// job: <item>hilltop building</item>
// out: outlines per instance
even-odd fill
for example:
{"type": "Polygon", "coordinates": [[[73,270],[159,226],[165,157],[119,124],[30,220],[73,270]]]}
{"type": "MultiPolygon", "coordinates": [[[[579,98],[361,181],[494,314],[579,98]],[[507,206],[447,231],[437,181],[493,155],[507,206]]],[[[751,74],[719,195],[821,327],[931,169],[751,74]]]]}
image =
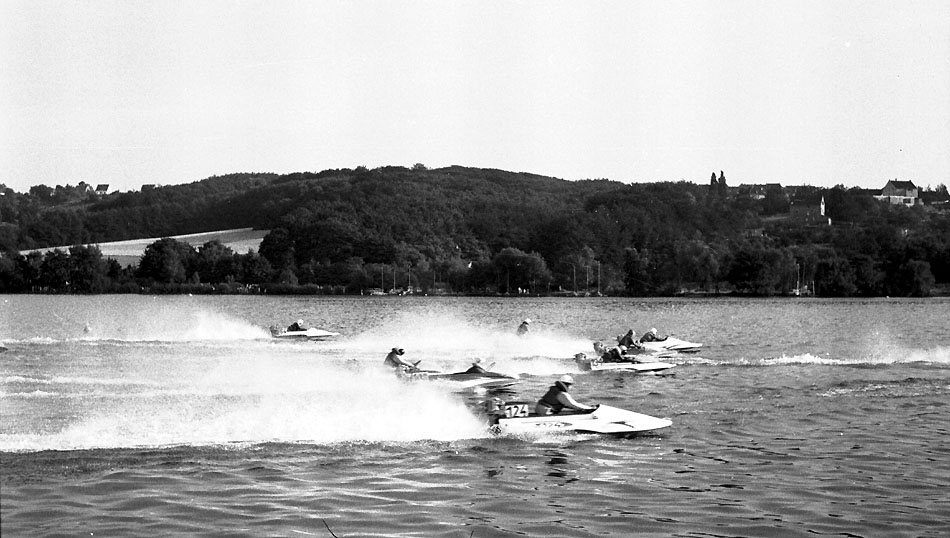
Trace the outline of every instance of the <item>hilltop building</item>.
{"type": "Polygon", "coordinates": [[[880,195],[874,195],[875,199],[895,205],[901,205],[912,206],[918,203],[919,197],[919,191],[912,181],[900,181],[896,180],[889,180],[882,190],[880,195]]]}
{"type": "Polygon", "coordinates": [[[738,196],[756,200],[764,200],[769,193],[772,193],[779,196],[785,196],[785,192],[781,184],[775,183],[767,183],[765,184],[740,184],[737,191],[738,196]]]}

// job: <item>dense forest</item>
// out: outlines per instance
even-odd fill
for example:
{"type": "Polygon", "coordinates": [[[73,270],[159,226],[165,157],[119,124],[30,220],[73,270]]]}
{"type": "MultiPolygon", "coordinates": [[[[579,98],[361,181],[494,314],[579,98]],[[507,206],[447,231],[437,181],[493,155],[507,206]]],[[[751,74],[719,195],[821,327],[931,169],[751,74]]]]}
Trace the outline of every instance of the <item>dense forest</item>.
{"type": "Polygon", "coordinates": [[[357,168],[288,174],[250,173],[213,177],[190,184],[150,188],[137,192],[97,194],[87,185],[50,187],[39,185],[22,194],[0,186],[0,292],[83,293],[127,292],[302,293],[624,294],[635,295],[712,294],[858,296],[925,296],[950,290],[950,215],[946,186],[921,189],[921,203],[911,207],[882,203],[864,189],[766,186],[759,190],[727,186],[724,173],[713,174],[708,184],[673,182],[626,184],[605,180],[568,181],[524,173],[457,167],[431,169],[419,164],[412,167],[357,168]],[[239,255],[217,241],[192,246],[169,236],[243,227],[270,230],[257,251],[239,255]],[[146,248],[139,265],[123,267],[104,257],[95,243],[163,236],[146,248]],[[59,245],[76,245],[42,254],[30,250],[59,245]]]}

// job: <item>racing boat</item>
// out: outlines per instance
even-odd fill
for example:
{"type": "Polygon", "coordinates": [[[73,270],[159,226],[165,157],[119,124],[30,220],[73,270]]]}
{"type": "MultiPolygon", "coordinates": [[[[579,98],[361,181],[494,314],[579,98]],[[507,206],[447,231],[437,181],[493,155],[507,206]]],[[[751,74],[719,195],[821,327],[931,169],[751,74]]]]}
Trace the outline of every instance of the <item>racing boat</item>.
{"type": "Polygon", "coordinates": [[[322,340],[335,337],[341,335],[338,333],[315,328],[309,328],[305,330],[293,331],[282,329],[272,326],[270,330],[273,337],[280,339],[322,340]]]}
{"type": "Polygon", "coordinates": [[[495,389],[507,387],[520,383],[520,379],[504,374],[489,371],[484,373],[472,373],[462,372],[447,374],[440,374],[430,375],[427,379],[439,381],[446,381],[458,385],[462,388],[474,388],[495,389]]]}
{"type": "Polygon", "coordinates": [[[657,353],[671,352],[688,353],[698,352],[703,344],[685,341],[671,336],[669,336],[661,340],[650,341],[644,342],[640,341],[640,345],[645,350],[657,353]]]}
{"type": "Polygon", "coordinates": [[[617,370],[633,371],[643,373],[659,372],[673,368],[675,365],[667,362],[651,361],[643,361],[643,355],[631,356],[624,356],[625,361],[617,362],[605,362],[599,357],[588,357],[583,353],[577,353],[574,358],[575,362],[582,371],[594,371],[617,370]]]}
{"type": "Polygon", "coordinates": [[[485,403],[491,429],[495,434],[526,434],[562,431],[573,431],[583,433],[618,434],[631,434],[656,430],[672,426],[672,421],[605,405],[599,405],[593,411],[581,412],[571,412],[565,411],[552,415],[537,415],[532,412],[534,404],[523,401],[502,402],[496,399],[492,399],[485,403]]]}
{"type": "Polygon", "coordinates": [[[449,373],[442,373],[437,371],[420,369],[416,367],[404,371],[402,375],[411,380],[428,380],[448,383],[462,389],[472,389],[476,388],[495,389],[512,386],[521,382],[517,377],[495,372],[479,367],[474,362],[473,367],[463,372],[449,373]]]}

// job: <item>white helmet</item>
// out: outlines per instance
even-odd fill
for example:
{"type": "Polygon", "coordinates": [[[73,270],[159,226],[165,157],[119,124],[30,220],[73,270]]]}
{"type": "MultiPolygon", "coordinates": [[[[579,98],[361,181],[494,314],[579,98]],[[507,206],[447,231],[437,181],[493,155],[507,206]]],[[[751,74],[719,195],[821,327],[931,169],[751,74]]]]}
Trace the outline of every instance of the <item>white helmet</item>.
{"type": "Polygon", "coordinates": [[[523,322],[524,323],[528,324],[532,322],[531,321],[530,318],[525,318],[523,322]]]}
{"type": "Polygon", "coordinates": [[[650,332],[654,335],[658,334],[657,333],[657,329],[655,328],[651,328],[650,332]]]}
{"type": "Polygon", "coordinates": [[[574,381],[572,376],[567,374],[565,374],[560,377],[558,381],[562,383],[563,384],[570,385],[574,384],[574,381]]]}

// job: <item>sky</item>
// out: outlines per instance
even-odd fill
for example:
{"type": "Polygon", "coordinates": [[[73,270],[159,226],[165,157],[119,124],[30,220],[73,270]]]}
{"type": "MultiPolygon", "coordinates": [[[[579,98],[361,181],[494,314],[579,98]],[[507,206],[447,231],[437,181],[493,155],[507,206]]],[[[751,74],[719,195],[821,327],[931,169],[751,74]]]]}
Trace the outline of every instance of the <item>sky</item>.
{"type": "Polygon", "coordinates": [[[458,165],[540,174],[570,180],[604,178],[623,182],[686,181],[705,183],[721,169],[730,185],[749,183],[880,188],[890,179],[909,180],[922,187],[950,183],[950,1],[668,1],[408,1],[0,0],[0,182],[21,193],[36,185],[109,184],[112,191],[137,190],[143,184],[173,185],[236,172],[292,172],[423,163],[430,168],[458,165]]]}

